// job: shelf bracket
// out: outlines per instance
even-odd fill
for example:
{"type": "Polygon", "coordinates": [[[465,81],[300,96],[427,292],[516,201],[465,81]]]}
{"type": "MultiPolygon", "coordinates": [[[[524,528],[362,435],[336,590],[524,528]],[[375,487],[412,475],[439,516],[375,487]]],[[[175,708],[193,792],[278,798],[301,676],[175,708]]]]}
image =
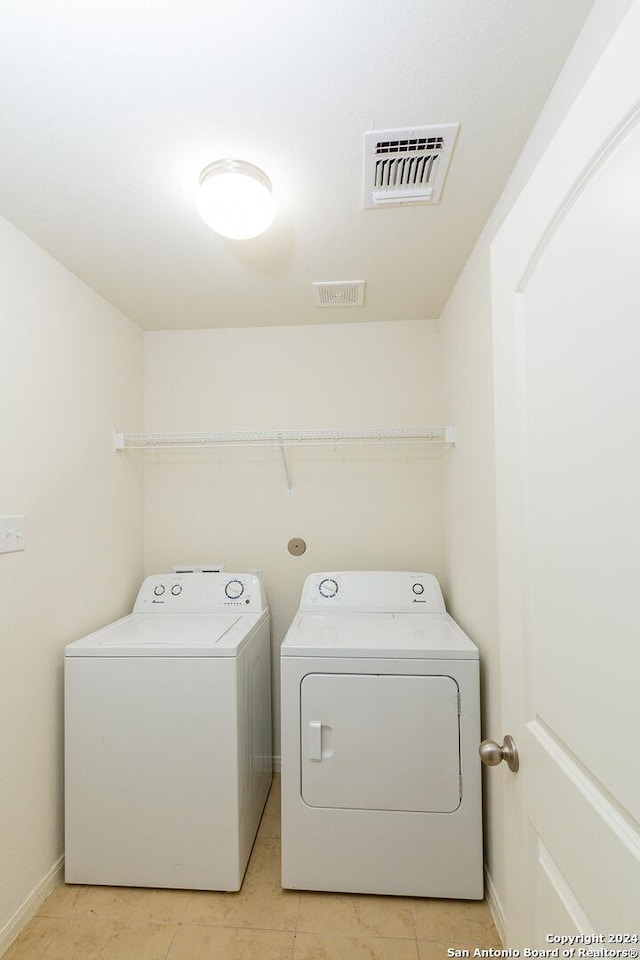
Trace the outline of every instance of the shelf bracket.
{"type": "Polygon", "coordinates": [[[287,488],[287,492],[290,496],[292,492],[292,483],[290,473],[287,449],[284,441],[280,439],[280,450],[285,476],[287,488]]]}

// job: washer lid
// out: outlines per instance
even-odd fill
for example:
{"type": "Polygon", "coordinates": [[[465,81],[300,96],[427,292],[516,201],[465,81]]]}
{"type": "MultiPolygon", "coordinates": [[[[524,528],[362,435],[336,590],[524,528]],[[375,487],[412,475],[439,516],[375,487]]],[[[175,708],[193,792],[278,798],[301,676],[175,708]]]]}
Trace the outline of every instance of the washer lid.
{"type": "Polygon", "coordinates": [[[235,657],[256,625],[268,615],[264,615],[159,614],[132,614],[65,647],[65,657],[235,657]]]}
{"type": "Polygon", "coordinates": [[[448,614],[341,613],[337,614],[297,613],[281,647],[281,656],[461,659],[478,659],[479,655],[477,647],[448,614]]]}

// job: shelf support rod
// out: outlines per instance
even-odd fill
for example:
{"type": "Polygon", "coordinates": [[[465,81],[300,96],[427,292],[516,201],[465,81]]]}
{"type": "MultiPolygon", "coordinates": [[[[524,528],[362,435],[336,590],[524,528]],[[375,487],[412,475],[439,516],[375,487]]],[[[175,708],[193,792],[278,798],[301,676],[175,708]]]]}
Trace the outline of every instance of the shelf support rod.
{"type": "Polygon", "coordinates": [[[290,474],[289,465],[286,446],[284,440],[281,439],[279,444],[282,461],[285,474],[287,489],[287,494],[292,494],[292,483],[290,474]]]}

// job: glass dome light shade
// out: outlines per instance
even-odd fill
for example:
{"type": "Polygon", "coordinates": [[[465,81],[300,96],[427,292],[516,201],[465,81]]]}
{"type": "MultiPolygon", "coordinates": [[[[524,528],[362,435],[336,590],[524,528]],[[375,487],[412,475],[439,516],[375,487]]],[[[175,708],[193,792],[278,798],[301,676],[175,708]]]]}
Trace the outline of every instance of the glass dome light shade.
{"type": "Polygon", "coordinates": [[[218,234],[231,239],[247,239],[257,236],[266,231],[274,219],[276,207],[269,178],[258,167],[244,161],[226,159],[214,162],[203,170],[200,179],[197,201],[197,209],[204,222],[218,234]]]}

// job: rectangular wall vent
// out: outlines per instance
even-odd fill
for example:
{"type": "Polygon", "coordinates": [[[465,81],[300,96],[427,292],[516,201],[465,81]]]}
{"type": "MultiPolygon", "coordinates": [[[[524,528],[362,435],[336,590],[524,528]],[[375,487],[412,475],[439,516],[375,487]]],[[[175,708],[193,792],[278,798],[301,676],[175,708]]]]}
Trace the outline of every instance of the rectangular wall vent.
{"type": "Polygon", "coordinates": [[[364,183],[364,208],[377,208],[382,206],[412,204],[434,204],[439,202],[458,131],[459,123],[442,125],[366,132],[364,140],[365,160],[364,183]]]}
{"type": "Polygon", "coordinates": [[[364,296],[365,280],[360,281],[344,281],[312,282],[312,286],[315,305],[319,307],[351,307],[364,305],[364,296]]]}

